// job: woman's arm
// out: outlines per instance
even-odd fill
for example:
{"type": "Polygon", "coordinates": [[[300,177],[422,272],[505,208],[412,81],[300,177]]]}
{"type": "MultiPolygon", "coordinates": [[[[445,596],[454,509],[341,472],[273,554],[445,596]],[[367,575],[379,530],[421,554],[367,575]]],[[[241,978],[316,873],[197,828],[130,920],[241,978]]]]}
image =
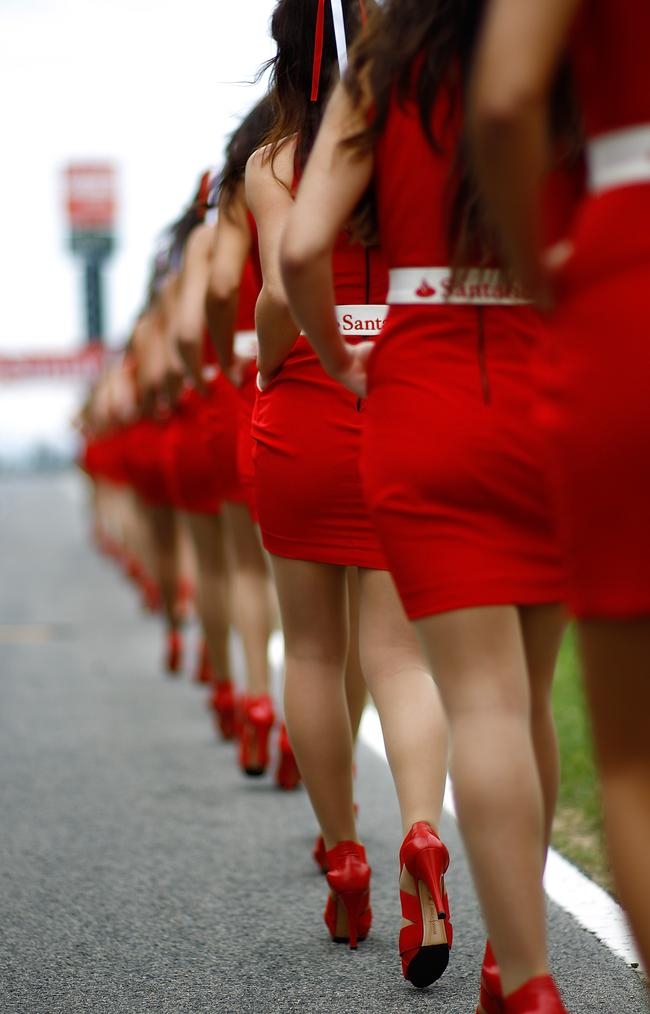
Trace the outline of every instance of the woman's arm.
{"type": "Polygon", "coordinates": [[[372,344],[347,345],[341,336],[334,308],[335,302],[332,266],[332,253],[336,239],[371,181],[374,161],[372,154],[361,156],[341,146],[341,140],[362,130],[366,126],[362,111],[354,109],[345,90],[338,85],[329,103],[288,220],[281,251],[282,275],[294,317],[308,337],[325,370],[359,395],[365,394],[365,363],[372,344]]]}
{"type": "Polygon", "coordinates": [[[257,224],[263,280],[255,311],[257,333],[259,342],[258,365],[262,387],[280,367],[295,341],[298,330],[290,312],[280,272],[280,244],[289,213],[293,206],[292,190],[295,143],[289,141],[277,154],[273,164],[267,159],[265,148],[255,152],[248,161],[246,172],[246,200],[257,224]]]}
{"type": "Polygon", "coordinates": [[[227,209],[221,209],[215,232],[209,276],[205,301],[205,308],[210,334],[221,366],[227,373],[234,365],[233,344],[241,280],[245,263],[251,249],[251,235],[248,223],[243,180],[227,209]]]}
{"type": "Polygon", "coordinates": [[[172,353],[181,360],[190,375],[198,386],[202,386],[202,350],[204,330],[206,324],[205,307],[205,300],[210,268],[210,261],[215,231],[213,225],[201,224],[194,229],[189,236],[184,250],[178,289],[178,303],[176,313],[175,326],[172,332],[172,353]]]}
{"type": "Polygon", "coordinates": [[[542,306],[550,301],[549,277],[542,259],[539,214],[541,182],[549,164],[548,98],[554,74],[566,44],[568,32],[581,0],[491,0],[479,45],[470,90],[468,123],[478,177],[491,211],[503,238],[505,252],[527,292],[542,306]]]}
{"type": "Polygon", "coordinates": [[[161,301],[158,297],[153,305],[141,315],[134,329],[132,345],[136,366],[137,385],[141,409],[144,415],[153,415],[160,406],[161,398],[165,385],[165,362],[164,339],[165,316],[161,305],[161,301]]]}

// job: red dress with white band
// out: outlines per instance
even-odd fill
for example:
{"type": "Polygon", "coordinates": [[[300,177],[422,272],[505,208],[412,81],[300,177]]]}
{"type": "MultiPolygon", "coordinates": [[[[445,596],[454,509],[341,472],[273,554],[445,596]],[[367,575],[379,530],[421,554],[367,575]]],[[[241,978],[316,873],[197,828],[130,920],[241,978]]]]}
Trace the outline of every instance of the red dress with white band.
{"type": "MultiPolygon", "coordinates": [[[[358,566],[374,569],[388,568],[370,519],[359,472],[360,444],[365,405],[325,373],[304,335],[298,337],[276,378],[258,395],[253,418],[255,481],[258,511],[264,546],[275,556],[330,564],[358,566]]],[[[384,304],[387,282],[385,265],[378,251],[365,249],[341,234],[336,245],[333,262],[336,303],[343,307],[341,325],[348,342],[371,340],[378,330],[377,314],[383,312],[367,304],[384,304]]]]}
{"type": "Polygon", "coordinates": [[[571,54],[574,78],[588,136],[589,195],[583,200],[571,239],[575,250],[557,282],[557,310],[552,317],[557,379],[547,415],[553,441],[561,535],[569,566],[569,605],[578,617],[624,618],[650,614],[650,298],[650,64],[647,57],[650,34],[650,4],[645,0],[584,0],[578,14],[571,54]]]}
{"type": "Polygon", "coordinates": [[[391,103],[386,126],[376,150],[376,190],[381,243],[390,269],[389,316],[369,363],[367,408],[361,464],[371,513],[408,616],[415,619],[454,609],[494,604],[537,604],[562,600],[564,593],[563,573],[551,517],[540,433],[533,421],[533,373],[542,323],[533,309],[520,303],[495,272],[482,277],[468,271],[460,304],[446,302],[450,257],[447,239],[450,186],[460,113],[457,103],[450,117],[448,92],[442,91],[433,112],[435,136],[442,142],[443,153],[435,153],[424,136],[416,106],[391,103]]]}

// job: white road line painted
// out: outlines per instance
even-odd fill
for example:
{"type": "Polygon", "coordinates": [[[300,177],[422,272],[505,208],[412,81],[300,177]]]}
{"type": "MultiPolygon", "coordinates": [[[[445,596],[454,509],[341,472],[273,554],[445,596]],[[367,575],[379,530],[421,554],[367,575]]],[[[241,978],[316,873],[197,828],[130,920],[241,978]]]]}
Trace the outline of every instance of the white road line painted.
{"type": "MultiPolygon", "coordinates": [[[[640,959],[622,909],[605,891],[591,881],[552,848],[549,852],[544,880],[544,887],[549,898],[570,915],[582,926],[630,966],[640,968],[640,959]]],[[[367,707],[363,716],[360,729],[360,738],[369,748],[386,762],[386,756],[379,717],[374,707],[367,707]]],[[[450,784],[448,779],[443,807],[451,816],[456,817],[450,784]]]]}

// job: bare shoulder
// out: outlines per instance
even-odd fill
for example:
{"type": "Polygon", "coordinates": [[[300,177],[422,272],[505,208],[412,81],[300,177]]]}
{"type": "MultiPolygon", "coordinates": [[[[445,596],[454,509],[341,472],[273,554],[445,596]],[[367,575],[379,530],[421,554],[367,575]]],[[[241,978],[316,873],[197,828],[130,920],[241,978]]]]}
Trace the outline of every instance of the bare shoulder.
{"type": "Polygon", "coordinates": [[[264,146],[257,150],[249,157],[246,168],[246,187],[247,195],[253,190],[260,186],[264,187],[270,183],[279,184],[290,189],[293,179],[293,175],[296,141],[294,136],[281,143],[279,147],[270,145],[264,146]]]}

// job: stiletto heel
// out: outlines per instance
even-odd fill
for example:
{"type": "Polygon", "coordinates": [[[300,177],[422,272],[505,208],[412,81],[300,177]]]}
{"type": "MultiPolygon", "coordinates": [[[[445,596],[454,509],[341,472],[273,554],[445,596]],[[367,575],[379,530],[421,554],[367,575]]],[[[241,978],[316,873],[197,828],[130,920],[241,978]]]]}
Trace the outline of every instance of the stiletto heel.
{"type": "Polygon", "coordinates": [[[481,972],[479,1003],[475,1014],[504,1014],[505,1009],[499,969],[489,941],[487,941],[481,972]]]}
{"type": "Polygon", "coordinates": [[[531,979],[513,993],[505,997],[503,1011],[507,1014],[569,1014],[553,980],[550,975],[536,977],[531,979]]]}
{"type": "Polygon", "coordinates": [[[275,778],[276,783],[280,789],[289,791],[297,788],[301,781],[301,777],[284,722],[280,728],[278,744],[279,760],[275,778]]]}
{"type": "Polygon", "coordinates": [[[452,940],[453,929],[451,925],[448,899],[444,887],[444,876],[449,864],[449,856],[446,848],[428,823],[418,822],[412,826],[400,849],[400,897],[403,921],[399,937],[399,949],[404,977],[418,988],[423,988],[440,978],[447,967],[452,940]]]}
{"type": "Polygon", "coordinates": [[[214,683],[214,688],[209,703],[214,713],[215,721],[224,740],[230,740],[234,738],[235,732],[235,712],[236,704],[232,684],[228,681],[218,681],[214,683]]]}
{"type": "Polygon", "coordinates": [[[180,672],[182,663],[182,634],[177,630],[170,630],[167,635],[165,667],[168,673],[176,675],[180,672]]]}
{"type": "Polygon", "coordinates": [[[359,942],[366,938],[370,929],[372,918],[369,889],[371,870],[366,860],[365,849],[358,843],[351,841],[338,842],[334,848],[326,852],[327,880],[331,890],[324,914],[324,920],[334,942],[348,942],[351,949],[356,949],[359,942]]]}
{"type": "Polygon", "coordinates": [[[242,700],[241,715],[239,762],[242,769],[247,775],[255,777],[263,775],[267,768],[269,759],[268,748],[269,735],[275,718],[271,699],[267,694],[253,697],[246,697],[242,700]]]}

